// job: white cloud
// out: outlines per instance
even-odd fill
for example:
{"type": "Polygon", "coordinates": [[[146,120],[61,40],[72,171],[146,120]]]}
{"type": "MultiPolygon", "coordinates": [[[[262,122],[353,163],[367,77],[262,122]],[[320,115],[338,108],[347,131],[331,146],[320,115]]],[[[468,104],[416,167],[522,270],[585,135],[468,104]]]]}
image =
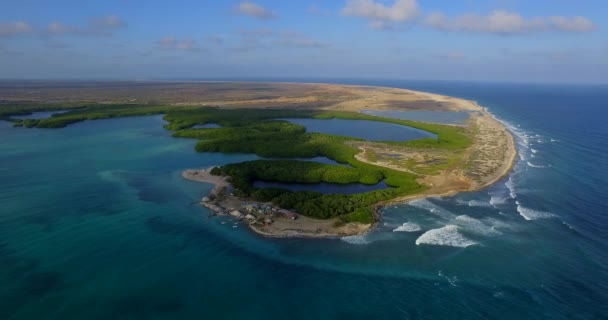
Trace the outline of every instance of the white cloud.
{"type": "Polygon", "coordinates": [[[127,22],[115,15],[103,16],[105,17],[92,18],[86,26],[71,26],[58,22],[54,22],[48,25],[46,29],[46,34],[55,36],[66,35],[89,36],[111,36],[116,30],[127,26],[127,22]]]}
{"type": "Polygon", "coordinates": [[[540,17],[526,18],[517,13],[511,12],[504,10],[496,10],[486,16],[482,16],[474,14],[467,14],[453,18],[449,18],[440,12],[429,14],[423,22],[424,25],[433,28],[448,31],[457,31],[502,34],[503,35],[526,34],[534,32],[550,30],[574,32],[583,32],[592,30],[595,26],[591,21],[583,17],[570,18],[558,16],[546,18],[540,17]]]}
{"type": "Polygon", "coordinates": [[[553,16],[548,19],[552,27],[559,31],[574,32],[585,32],[590,31],[595,29],[594,23],[590,20],[584,17],[578,16],[571,18],[560,16],[553,16]]]}
{"type": "Polygon", "coordinates": [[[125,27],[127,26],[127,22],[121,19],[119,16],[115,15],[109,15],[103,17],[91,19],[90,24],[91,26],[95,28],[106,29],[115,29],[125,27]]]}
{"type": "Polygon", "coordinates": [[[392,24],[406,22],[416,17],[419,13],[419,9],[416,0],[395,0],[393,4],[388,6],[383,3],[372,0],[348,0],[345,7],[341,10],[341,14],[345,16],[353,16],[367,19],[371,21],[371,26],[376,29],[387,29],[392,28],[392,24]]]}
{"type": "Polygon", "coordinates": [[[177,41],[174,37],[170,36],[167,36],[158,41],[158,43],[161,47],[168,48],[174,47],[177,41]]]}
{"type": "Polygon", "coordinates": [[[0,37],[11,37],[15,36],[34,32],[34,28],[28,23],[21,21],[16,21],[14,22],[6,22],[4,23],[0,22],[0,37]]]}
{"type": "Polygon", "coordinates": [[[246,1],[240,3],[235,9],[236,12],[242,15],[264,20],[272,19],[277,17],[276,13],[261,6],[252,2],[246,1]]]}
{"type": "Polygon", "coordinates": [[[176,37],[168,36],[158,41],[159,47],[163,49],[170,50],[187,51],[194,52],[201,51],[197,44],[196,41],[188,39],[180,40],[176,39],[176,37]]]}

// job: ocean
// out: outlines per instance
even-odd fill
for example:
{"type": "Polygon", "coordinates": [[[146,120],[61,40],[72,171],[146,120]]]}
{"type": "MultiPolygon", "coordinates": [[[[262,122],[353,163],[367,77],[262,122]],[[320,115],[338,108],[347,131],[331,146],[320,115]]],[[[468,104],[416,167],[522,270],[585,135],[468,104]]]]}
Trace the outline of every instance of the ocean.
{"type": "Polygon", "coordinates": [[[208,218],[208,211],[195,203],[212,186],[181,179],[182,169],[256,159],[254,155],[231,155],[195,153],[193,140],[172,138],[158,116],[80,122],[63,129],[16,129],[6,122],[0,123],[0,319],[491,319],[606,319],[608,315],[608,127],[608,86],[368,80],[339,80],[335,82],[398,87],[444,94],[475,100],[508,126],[516,138],[519,158],[511,174],[487,189],[443,198],[431,198],[384,208],[382,224],[367,235],[333,239],[265,239],[252,234],[245,225],[224,217],[208,218]]]}

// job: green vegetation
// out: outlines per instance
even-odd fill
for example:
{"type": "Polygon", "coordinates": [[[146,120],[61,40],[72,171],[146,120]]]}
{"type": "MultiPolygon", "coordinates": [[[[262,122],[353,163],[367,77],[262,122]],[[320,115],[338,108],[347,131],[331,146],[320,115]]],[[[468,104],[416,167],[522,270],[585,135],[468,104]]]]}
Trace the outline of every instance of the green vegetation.
{"type": "Polygon", "coordinates": [[[281,207],[295,210],[300,213],[311,217],[322,218],[340,217],[344,222],[355,221],[369,224],[373,219],[372,212],[369,207],[382,201],[423,190],[425,188],[417,183],[414,175],[372,166],[364,166],[360,168],[331,165],[305,161],[283,160],[259,160],[233,164],[229,164],[212,170],[211,174],[228,176],[235,189],[235,194],[242,197],[250,197],[258,201],[271,201],[281,207]],[[346,184],[351,183],[376,184],[385,179],[392,188],[353,195],[335,194],[324,194],[317,192],[294,192],[287,190],[272,188],[259,189],[254,187],[252,183],[258,180],[300,183],[318,183],[322,182],[346,184]],[[388,182],[391,177],[392,185],[388,182]]]}
{"type": "MultiPolygon", "coordinates": [[[[230,164],[214,170],[214,174],[230,176],[238,195],[262,201],[271,201],[282,207],[293,209],[304,215],[321,218],[338,217],[341,222],[357,221],[368,224],[373,221],[372,205],[383,201],[422,191],[425,187],[416,182],[416,175],[372,165],[356,160],[354,156],[359,152],[351,143],[360,139],[350,137],[306,132],[304,127],[285,121],[275,120],[281,118],[302,118],[366,120],[379,121],[409,126],[436,134],[438,139],[429,138],[400,142],[384,142],[389,145],[443,151],[456,155],[460,155],[471,142],[469,134],[461,127],[387,118],[351,112],[273,109],[224,109],[194,106],[166,106],[115,104],[109,105],[91,104],[32,105],[3,105],[0,110],[0,118],[28,127],[49,128],[63,127],[79,121],[119,117],[162,114],[167,123],[164,128],[174,131],[174,137],[199,139],[195,149],[200,152],[253,153],[263,157],[286,158],[309,158],[321,156],[343,163],[348,163],[351,167],[287,160],[267,160],[230,164]],[[252,184],[256,179],[271,181],[311,183],[327,182],[375,184],[383,180],[392,188],[353,195],[323,194],[316,192],[293,192],[286,190],[268,188],[262,189],[254,188],[252,184]],[[10,119],[11,115],[49,110],[72,110],[46,119],[21,121],[10,119]],[[192,128],[198,124],[203,124],[218,123],[222,128],[192,128]]],[[[446,162],[437,165],[444,167],[454,164],[460,156],[454,156],[446,162]]]]}

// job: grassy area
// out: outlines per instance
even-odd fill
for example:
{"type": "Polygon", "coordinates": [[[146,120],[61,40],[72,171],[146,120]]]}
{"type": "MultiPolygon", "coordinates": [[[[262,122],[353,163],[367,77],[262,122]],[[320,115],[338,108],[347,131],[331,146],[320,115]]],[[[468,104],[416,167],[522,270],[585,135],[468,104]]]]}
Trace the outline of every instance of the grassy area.
{"type": "MultiPolygon", "coordinates": [[[[53,105],[3,105],[0,110],[0,117],[27,127],[58,128],[80,121],[120,117],[163,114],[167,123],[164,128],[174,131],[174,137],[199,139],[195,149],[200,152],[253,153],[265,157],[288,158],[309,158],[321,156],[353,166],[349,167],[298,161],[278,160],[246,162],[226,165],[216,170],[214,174],[229,175],[240,195],[263,201],[271,201],[282,207],[292,208],[305,215],[321,218],[339,217],[344,222],[355,221],[368,223],[373,220],[372,206],[379,202],[401,196],[420,192],[426,188],[416,182],[417,175],[372,165],[356,160],[354,155],[359,152],[351,143],[363,140],[350,137],[306,132],[304,127],[286,121],[274,120],[280,118],[301,118],[367,120],[378,121],[408,126],[437,134],[437,139],[429,138],[400,142],[385,142],[386,145],[445,152],[452,155],[447,162],[427,167],[419,167],[417,172],[432,172],[454,164],[462,153],[471,143],[470,136],[463,127],[387,118],[352,112],[320,111],[281,109],[224,109],[194,106],[179,106],[74,104],[57,104],[53,105]],[[272,181],[316,183],[322,182],[375,184],[384,179],[391,188],[353,195],[323,194],[316,192],[292,192],[287,190],[254,188],[252,182],[257,179],[272,181]],[[47,119],[15,121],[10,116],[50,110],[72,110],[47,119]],[[196,129],[192,127],[211,123],[220,124],[221,128],[196,129]]],[[[417,164],[407,164],[415,168],[417,164]]]]}

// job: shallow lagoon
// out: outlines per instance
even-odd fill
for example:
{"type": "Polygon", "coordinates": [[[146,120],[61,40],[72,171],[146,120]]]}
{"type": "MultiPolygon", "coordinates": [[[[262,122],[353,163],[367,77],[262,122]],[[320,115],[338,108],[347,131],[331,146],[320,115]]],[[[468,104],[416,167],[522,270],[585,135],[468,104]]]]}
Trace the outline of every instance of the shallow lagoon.
{"type": "Polygon", "coordinates": [[[372,141],[402,141],[415,140],[425,138],[436,138],[436,135],[422,130],[396,124],[375,121],[363,120],[329,119],[293,118],[281,119],[306,127],[308,132],[315,132],[327,134],[346,136],[354,137],[372,141]]]}
{"type": "Polygon", "coordinates": [[[468,112],[435,111],[409,111],[387,110],[363,110],[361,113],[378,116],[398,119],[418,121],[445,124],[466,124],[466,122],[470,116],[468,112]]]}
{"type": "Polygon", "coordinates": [[[71,110],[56,110],[54,111],[49,111],[33,112],[32,114],[28,115],[19,115],[11,116],[11,118],[16,119],[22,120],[37,119],[44,119],[52,117],[53,114],[59,114],[68,112],[71,110]]]}

